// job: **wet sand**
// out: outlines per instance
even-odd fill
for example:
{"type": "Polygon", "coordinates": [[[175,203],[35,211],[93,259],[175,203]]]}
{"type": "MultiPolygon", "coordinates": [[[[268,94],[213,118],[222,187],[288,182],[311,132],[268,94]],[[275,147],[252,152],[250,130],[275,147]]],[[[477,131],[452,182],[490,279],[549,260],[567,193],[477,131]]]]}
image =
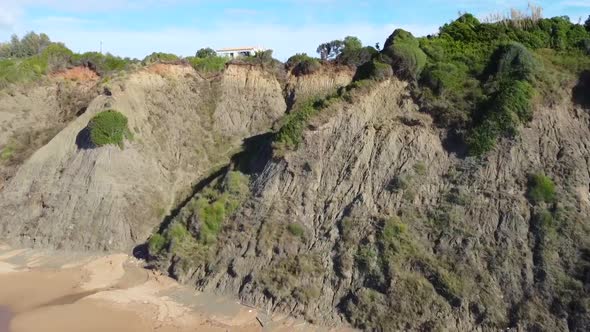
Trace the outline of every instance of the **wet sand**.
{"type": "Polygon", "coordinates": [[[10,323],[12,316],[12,314],[11,309],[5,306],[0,306],[0,332],[8,332],[9,330],[10,323]]]}
{"type": "Polygon", "coordinates": [[[112,331],[138,332],[159,331],[163,332],[182,331],[252,331],[272,330],[277,331],[305,331],[324,330],[288,317],[273,317],[241,304],[232,299],[194,291],[157,272],[144,269],[142,262],[123,254],[107,255],[77,254],[53,251],[16,250],[0,245],[0,332],[31,332],[36,331],[59,332],[97,332],[112,331]]]}

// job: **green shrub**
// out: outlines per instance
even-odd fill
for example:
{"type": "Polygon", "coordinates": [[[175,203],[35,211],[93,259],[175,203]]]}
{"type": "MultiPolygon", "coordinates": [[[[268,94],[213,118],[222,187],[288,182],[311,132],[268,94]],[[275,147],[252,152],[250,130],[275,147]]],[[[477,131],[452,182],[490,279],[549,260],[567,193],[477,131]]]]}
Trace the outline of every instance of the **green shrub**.
{"type": "Polygon", "coordinates": [[[214,56],[209,57],[203,57],[205,58],[197,57],[187,57],[186,59],[192,66],[195,70],[206,73],[219,72],[223,70],[229,58],[224,57],[214,56]]]}
{"type": "Polygon", "coordinates": [[[363,245],[359,247],[359,248],[355,256],[355,260],[358,266],[361,271],[368,272],[372,270],[376,264],[377,256],[377,251],[370,245],[363,245]]]}
{"type": "Polygon", "coordinates": [[[47,46],[38,54],[20,59],[14,59],[0,60],[0,80],[10,83],[22,82],[36,79],[50,71],[60,70],[66,68],[71,61],[73,55],[72,51],[67,48],[61,43],[52,43],[47,46]]]}
{"type": "Polygon", "coordinates": [[[299,237],[303,237],[305,232],[302,226],[298,224],[294,223],[292,223],[287,226],[288,231],[294,236],[299,237]]]}
{"type": "Polygon", "coordinates": [[[398,238],[407,231],[407,226],[400,221],[398,217],[387,219],[384,223],[383,227],[382,234],[383,239],[390,241],[396,238],[398,238]]]}
{"type": "Polygon", "coordinates": [[[216,242],[217,236],[221,230],[224,221],[236,212],[238,208],[247,197],[249,193],[249,177],[237,171],[232,171],[227,174],[225,178],[221,183],[206,189],[199,195],[194,204],[194,212],[198,217],[198,240],[204,245],[210,245],[216,242]]]}
{"type": "Polygon", "coordinates": [[[445,24],[440,30],[440,34],[443,36],[447,35],[454,39],[458,40],[467,41],[473,41],[477,39],[477,34],[476,30],[481,24],[478,19],[471,14],[467,13],[461,16],[450,24],[445,24]]]}
{"type": "Polygon", "coordinates": [[[141,61],[145,64],[149,64],[157,62],[175,62],[180,60],[180,59],[177,55],[169,53],[157,52],[153,52],[153,53],[145,57],[143,61],[141,61]]]}
{"type": "Polygon", "coordinates": [[[132,139],[133,135],[128,128],[128,118],[116,110],[106,110],[108,111],[103,111],[95,115],[90,121],[88,125],[90,132],[90,138],[93,144],[99,147],[110,144],[118,145],[119,147],[123,147],[123,143],[124,139],[132,139]]]}
{"type": "Polygon", "coordinates": [[[109,53],[104,54],[97,52],[87,52],[82,54],[75,54],[72,58],[72,63],[75,65],[88,67],[96,72],[100,75],[105,75],[112,72],[116,72],[125,70],[129,68],[130,64],[131,64],[139,61],[126,58],[124,59],[113,55],[109,53]]]}
{"type": "Polygon", "coordinates": [[[391,64],[397,74],[402,78],[414,80],[418,78],[424,67],[427,59],[426,54],[421,49],[419,45],[419,41],[408,32],[400,29],[398,29],[390,36],[386,42],[384,50],[384,54],[391,58],[391,64]]]}
{"type": "Polygon", "coordinates": [[[532,99],[534,92],[532,85],[528,82],[519,80],[515,81],[507,80],[499,83],[498,91],[481,116],[481,120],[477,123],[467,136],[467,142],[470,154],[478,156],[484,154],[493,148],[498,137],[503,136],[514,136],[518,131],[518,126],[531,120],[532,118],[532,99]]]}
{"type": "Polygon", "coordinates": [[[253,56],[243,57],[237,58],[231,61],[238,63],[245,63],[264,66],[273,64],[279,62],[273,58],[273,50],[266,50],[264,51],[259,51],[253,56]]]}
{"type": "Polygon", "coordinates": [[[353,49],[346,48],[336,57],[336,62],[343,65],[355,66],[359,66],[369,61],[375,57],[379,53],[376,49],[370,46],[362,47],[363,48],[353,49]]]}
{"type": "Polygon", "coordinates": [[[167,243],[167,241],[165,237],[158,233],[154,233],[150,238],[148,242],[148,247],[150,254],[154,256],[158,254],[163,250],[167,243]]]}
{"type": "Polygon", "coordinates": [[[421,83],[428,87],[439,96],[443,94],[452,95],[450,94],[461,95],[457,91],[463,88],[466,77],[465,71],[460,69],[456,64],[440,62],[442,63],[436,63],[427,67],[422,75],[421,83]]]}
{"type": "Polygon", "coordinates": [[[420,161],[415,164],[414,164],[413,168],[417,175],[422,176],[426,176],[428,171],[428,169],[426,165],[423,161],[420,161]]]}
{"type": "Polygon", "coordinates": [[[519,43],[512,42],[504,45],[500,45],[493,56],[492,63],[494,75],[506,79],[523,80],[532,81],[534,77],[535,72],[540,65],[534,58],[533,54],[524,46],[519,43]]]}
{"type": "Polygon", "coordinates": [[[388,186],[388,189],[394,192],[398,192],[406,190],[410,188],[412,181],[410,177],[402,175],[396,175],[390,182],[388,186]]]}
{"type": "Polygon", "coordinates": [[[354,77],[355,81],[370,79],[377,81],[383,81],[392,77],[393,75],[393,70],[391,66],[387,64],[373,60],[358,67],[354,77]]]}
{"type": "Polygon", "coordinates": [[[1,150],[0,151],[0,160],[3,161],[8,160],[13,156],[14,152],[14,148],[11,146],[6,146],[1,150]]]}
{"type": "Polygon", "coordinates": [[[319,106],[318,108],[312,100],[303,104],[296,110],[287,115],[283,120],[283,124],[275,136],[275,143],[283,145],[287,148],[292,149],[296,149],[301,141],[304,129],[309,119],[319,111],[319,106]]]}
{"type": "Polygon", "coordinates": [[[527,196],[532,203],[537,204],[542,202],[549,203],[553,202],[555,199],[555,186],[552,180],[547,176],[541,173],[537,173],[532,175],[529,180],[527,196]]]}
{"type": "Polygon", "coordinates": [[[175,243],[180,243],[182,242],[191,236],[186,227],[186,226],[179,222],[173,223],[166,232],[166,236],[170,242],[175,243]]]}
{"type": "Polygon", "coordinates": [[[217,55],[217,53],[211,48],[202,48],[197,51],[195,56],[198,58],[205,58],[216,57],[217,55]]]}
{"type": "Polygon", "coordinates": [[[320,70],[321,66],[320,62],[318,60],[308,56],[304,53],[300,54],[296,54],[288,59],[286,64],[288,69],[289,67],[294,76],[300,76],[312,74],[320,70]]]}

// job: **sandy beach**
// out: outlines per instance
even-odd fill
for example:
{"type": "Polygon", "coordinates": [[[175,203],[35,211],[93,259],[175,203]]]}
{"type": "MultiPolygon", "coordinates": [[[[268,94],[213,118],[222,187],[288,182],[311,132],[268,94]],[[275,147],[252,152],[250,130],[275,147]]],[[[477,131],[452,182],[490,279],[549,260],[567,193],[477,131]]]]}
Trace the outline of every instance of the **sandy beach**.
{"type": "Polygon", "coordinates": [[[14,249],[0,245],[0,332],[30,332],[34,331],[61,332],[73,331],[82,332],[122,331],[129,332],[160,331],[260,331],[264,330],[289,331],[300,331],[319,330],[306,323],[286,317],[270,317],[253,308],[242,305],[234,300],[196,291],[178,284],[174,280],[155,271],[144,269],[142,262],[124,254],[96,255],[22,249],[14,249]]]}

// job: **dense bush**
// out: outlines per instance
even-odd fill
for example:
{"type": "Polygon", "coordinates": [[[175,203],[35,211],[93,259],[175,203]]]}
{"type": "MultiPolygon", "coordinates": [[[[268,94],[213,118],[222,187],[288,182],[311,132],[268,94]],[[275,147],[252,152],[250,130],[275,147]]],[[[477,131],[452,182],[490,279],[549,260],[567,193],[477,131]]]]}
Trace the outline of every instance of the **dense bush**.
{"type": "Polygon", "coordinates": [[[61,70],[65,69],[71,62],[74,53],[66,47],[61,43],[52,43],[43,50],[40,56],[42,57],[43,61],[46,61],[46,70],[52,72],[52,71],[61,70]]]}
{"type": "Polygon", "coordinates": [[[590,54],[590,33],[579,24],[573,24],[565,17],[542,19],[533,13],[529,16],[502,19],[496,23],[481,23],[473,15],[465,14],[454,21],[441,27],[439,35],[416,39],[407,31],[397,30],[387,39],[382,55],[390,58],[397,74],[403,78],[412,79],[412,72],[417,71],[418,85],[414,87],[414,93],[423,111],[429,112],[439,126],[450,128],[467,143],[472,155],[481,155],[492,149],[499,136],[510,137],[516,135],[519,127],[532,119],[532,98],[538,91],[541,97],[549,101],[562,89],[559,77],[569,74],[572,79],[577,78],[580,72],[590,68],[590,62],[586,54],[590,54]],[[416,44],[425,54],[425,65],[421,73],[416,51],[416,44]]]}
{"type": "Polygon", "coordinates": [[[155,255],[159,253],[163,250],[165,246],[167,241],[165,237],[158,233],[156,233],[151,236],[148,242],[148,248],[149,252],[153,255],[155,255]]]}
{"type": "Polygon", "coordinates": [[[67,48],[61,43],[50,43],[38,54],[24,58],[20,58],[0,59],[0,89],[8,85],[14,83],[31,81],[39,78],[49,72],[64,69],[70,64],[73,56],[73,52],[67,48]]]}
{"type": "Polygon", "coordinates": [[[177,55],[169,53],[155,52],[145,57],[142,62],[144,64],[149,64],[157,62],[175,62],[180,60],[180,59],[177,55]]]}
{"type": "Polygon", "coordinates": [[[359,48],[352,49],[345,48],[342,52],[336,59],[337,63],[345,65],[354,66],[359,66],[369,61],[375,57],[379,53],[376,49],[370,46],[359,48]]]}
{"type": "Polygon", "coordinates": [[[555,186],[552,180],[547,176],[541,173],[537,173],[530,176],[527,195],[531,202],[537,204],[542,202],[549,203],[553,202],[555,199],[555,186]]]}
{"type": "Polygon", "coordinates": [[[249,192],[249,177],[237,171],[232,171],[227,174],[224,181],[220,185],[215,186],[204,192],[197,200],[194,207],[194,212],[198,218],[198,232],[197,236],[200,243],[204,245],[209,245],[217,241],[217,236],[221,230],[223,222],[237,210],[239,206],[247,196],[249,192]]]}
{"type": "Polygon", "coordinates": [[[179,255],[182,259],[186,259],[190,256],[199,255],[201,251],[210,249],[217,240],[218,235],[222,230],[223,222],[235,213],[241,204],[247,197],[249,193],[249,177],[237,171],[229,171],[223,179],[214,182],[195,197],[171,223],[166,229],[153,235],[148,242],[148,248],[151,255],[156,257],[163,249],[168,248],[174,254],[179,255]]]}
{"type": "Polygon", "coordinates": [[[93,70],[99,74],[103,75],[128,69],[131,64],[139,61],[137,60],[132,60],[128,58],[121,58],[108,53],[104,54],[97,52],[87,52],[82,54],[75,54],[72,59],[73,65],[78,65],[85,66],[93,70]]]}
{"type": "Polygon", "coordinates": [[[297,110],[295,110],[289,114],[282,120],[283,124],[275,136],[275,144],[279,144],[290,149],[296,149],[300,143],[305,126],[310,118],[319,111],[319,108],[315,101],[310,101],[300,105],[297,110]]]}
{"type": "Polygon", "coordinates": [[[216,57],[217,55],[217,53],[211,48],[202,48],[197,51],[195,56],[198,58],[203,58],[216,57]]]}
{"type": "Polygon", "coordinates": [[[320,70],[321,66],[320,62],[316,59],[311,57],[304,53],[300,53],[302,54],[297,54],[289,58],[286,63],[287,68],[290,69],[294,76],[299,76],[312,74],[320,70]]]}
{"type": "Polygon", "coordinates": [[[404,30],[398,29],[387,39],[383,53],[391,59],[391,64],[398,75],[403,78],[413,80],[417,79],[425,66],[427,57],[420,47],[419,42],[412,34],[404,30]]]}
{"type": "Polygon", "coordinates": [[[529,82],[518,80],[506,80],[501,83],[496,94],[480,116],[482,118],[476,120],[475,125],[468,135],[467,141],[471,155],[482,155],[491,150],[494,146],[498,137],[503,136],[511,137],[517,134],[519,125],[528,122],[532,117],[532,99],[534,90],[529,82]]]}
{"type": "Polygon", "coordinates": [[[354,79],[355,81],[367,79],[372,79],[378,81],[382,81],[392,77],[393,75],[393,71],[392,67],[388,64],[383,63],[375,60],[372,60],[358,67],[354,79]]]}
{"type": "Polygon", "coordinates": [[[207,73],[216,72],[222,71],[225,67],[228,60],[229,59],[225,57],[213,56],[208,57],[187,57],[186,59],[192,66],[195,70],[207,73]]]}
{"type": "Polygon", "coordinates": [[[132,134],[128,128],[128,118],[116,110],[106,110],[108,111],[103,111],[95,115],[90,121],[88,125],[90,132],[90,138],[93,144],[100,147],[101,146],[112,144],[122,147],[124,139],[132,139],[132,134]]]}
{"type": "Polygon", "coordinates": [[[502,79],[511,79],[532,81],[535,73],[540,65],[535,59],[533,55],[526,47],[519,43],[515,42],[512,42],[500,45],[494,53],[488,71],[497,77],[502,77],[502,79]]]}

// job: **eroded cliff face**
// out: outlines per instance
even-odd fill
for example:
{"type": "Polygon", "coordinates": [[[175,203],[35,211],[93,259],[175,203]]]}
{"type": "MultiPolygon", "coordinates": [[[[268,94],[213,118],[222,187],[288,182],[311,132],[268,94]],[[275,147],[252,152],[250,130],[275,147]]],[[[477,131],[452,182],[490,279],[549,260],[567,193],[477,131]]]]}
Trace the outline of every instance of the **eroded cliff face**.
{"type": "MultiPolygon", "coordinates": [[[[176,259],[173,253],[158,263],[186,283],[240,297],[244,302],[298,315],[327,324],[346,322],[360,328],[372,330],[494,330],[512,328],[519,330],[584,330],[590,325],[589,306],[590,244],[588,218],[590,177],[589,173],[590,119],[588,112],[564,100],[552,107],[537,107],[533,120],[514,141],[504,141],[483,160],[459,157],[453,151],[462,149],[445,139],[445,134],[433,126],[430,117],[418,112],[404,83],[394,79],[378,85],[352,103],[340,102],[325,110],[312,121],[299,148],[267,163],[261,172],[252,175],[251,196],[225,225],[209,258],[196,260],[192,264],[176,259]],[[541,172],[552,178],[557,188],[557,200],[549,203],[532,202],[527,197],[529,175],[541,172]]],[[[187,210],[180,217],[190,230],[199,229],[200,219],[187,210]]]]}
{"type": "Polygon", "coordinates": [[[287,101],[293,105],[299,102],[308,100],[311,98],[321,98],[328,94],[333,93],[336,88],[346,86],[351,82],[355,72],[351,68],[344,66],[340,67],[336,66],[322,67],[319,72],[309,75],[298,76],[291,74],[288,75],[286,89],[287,101]]]}
{"type": "MultiPolygon", "coordinates": [[[[519,330],[586,330],[589,325],[590,229],[587,216],[590,212],[590,118],[588,111],[564,99],[549,107],[536,107],[533,120],[515,139],[503,141],[482,160],[460,156],[463,149],[433,124],[430,117],[419,112],[406,84],[396,79],[381,82],[330,104],[307,124],[299,148],[271,158],[271,131],[294,104],[319,94],[328,94],[351,81],[345,71],[287,78],[285,82],[254,65],[230,66],[218,78],[204,79],[187,66],[156,65],[116,79],[98,89],[84,111],[63,120],[63,129],[22,163],[10,164],[12,174],[0,190],[0,235],[8,240],[36,246],[126,251],[148,238],[155,230],[182,224],[180,236],[192,239],[188,247],[173,239],[151,262],[183,282],[238,297],[246,303],[296,315],[324,324],[348,324],[367,330],[494,330],[512,328],[519,330]],[[97,112],[113,108],[126,115],[135,138],[122,149],[114,146],[95,148],[89,146],[84,128],[97,112]],[[557,199],[545,202],[532,201],[528,195],[530,174],[546,173],[556,185],[557,199]],[[227,171],[243,171],[249,175],[249,188],[227,174],[208,177],[227,164],[227,171]],[[206,241],[198,240],[208,222],[217,227],[206,241]],[[233,210],[230,219],[218,211],[222,201],[233,210]]],[[[0,135],[0,145],[29,126],[43,126],[42,121],[17,122],[6,120],[12,132],[0,135]]],[[[27,95],[1,96],[15,106],[0,110],[26,115],[27,95]]],[[[30,111],[51,120],[51,112],[40,110],[39,102],[30,111]]],[[[49,94],[47,105],[48,110],[61,109],[49,94]]]]}
{"type": "Polygon", "coordinates": [[[13,176],[17,168],[37,150],[48,142],[74,118],[85,112],[88,103],[98,95],[97,81],[94,77],[82,82],[77,82],[62,80],[57,77],[34,84],[11,87],[0,92],[0,191],[8,179],[13,176]]]}
{"type": "MultiPolygon", "coordinates": [[[[88,100],[83,112],[68,119],[55,137],[34,152],[31,157],[12,168],[13,174],[0,189],[0,229],[3,237],[11,241],[37,246],[82,249],[127,250],[144,241],[170,210],[192,193],[192,186],[226,163],[241,148],[243,139],[267,132],[285,113],[287,108],[284,95],[285,87],[275,76],[257,66],[243,66],[231,65],[218,77],[204,79],[190,67],[157,64],[150,67],[119,77],[94,89],[102,93],[88,100]],[[114,108],[127,116],[135,139],[126,142],[123,150],[115,146],[91,147],[86,125],[97,112],[114,108]]],[[[52,112],[41,108],[47,103],[38,102],[26,112],[26,102],[16,108],[18,98],[27,100],[27,95],[4,97],[6,113],[13,117],[5,121],[14,125],[14,132],[23,131],[33,124],[17,121],[14,114],[32,112],[51,119],[52,112]]],[[[32,93],[48,94],[47,88],[32,93]]],[[[48,110],[60,109],[58,104],[48,110]]],[[[0,144],[6,140],[2,134],[0,144]]],[[[37,121],[43,121],[37,114],[37,121]]]]}

